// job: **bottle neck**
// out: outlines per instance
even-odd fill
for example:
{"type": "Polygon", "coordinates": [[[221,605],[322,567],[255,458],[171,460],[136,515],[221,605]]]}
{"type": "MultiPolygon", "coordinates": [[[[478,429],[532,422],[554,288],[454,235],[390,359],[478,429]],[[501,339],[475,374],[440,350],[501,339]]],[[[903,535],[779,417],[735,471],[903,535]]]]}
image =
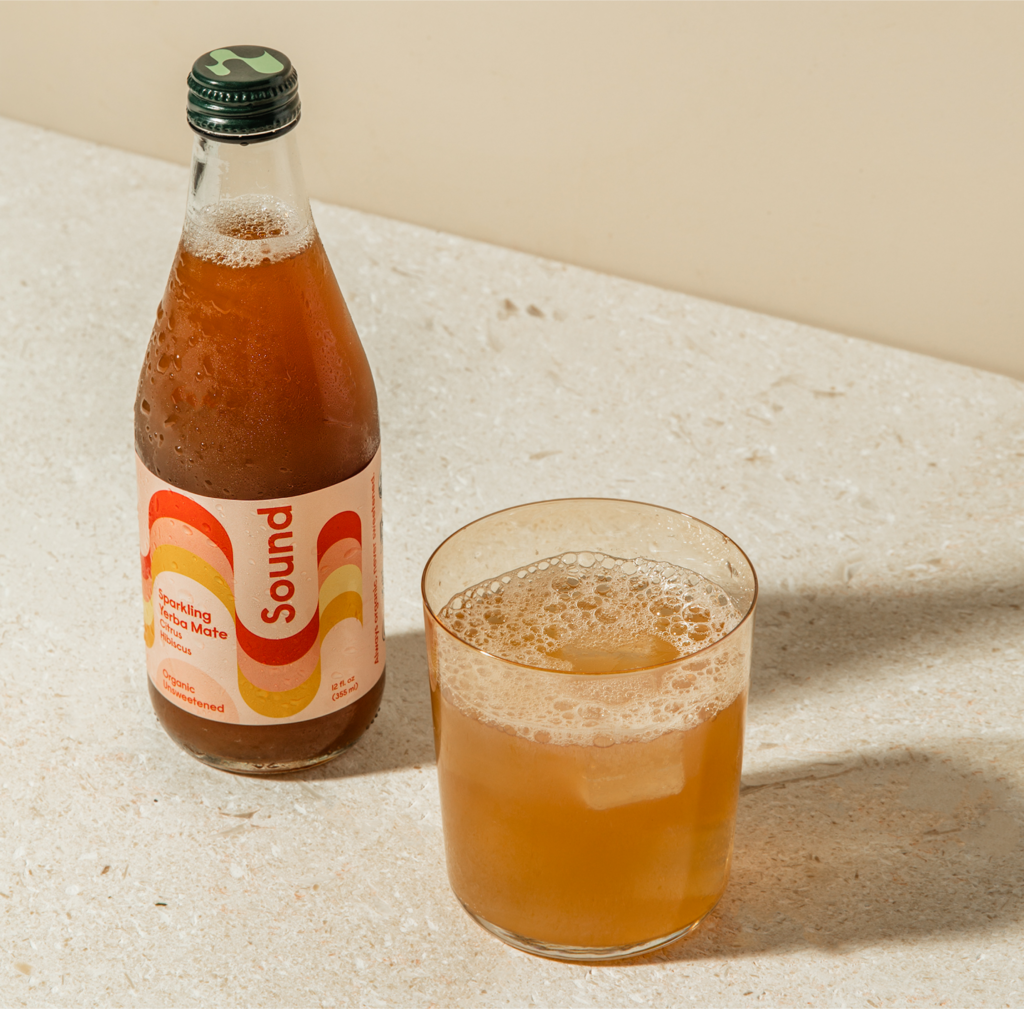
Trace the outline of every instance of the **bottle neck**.
{"type": "Polygon", "coordinates": [[[313,239],[315,232],[293,130],[274,139],[248,144],[222,143],[197,134],[194,139],[190,186],[187,204],[184,237],[186,247],[205,258],[249,259],[259,251],[245,246],[259,241],[262,253],[276,259],[280,253],[292,254],[313,239]]]}

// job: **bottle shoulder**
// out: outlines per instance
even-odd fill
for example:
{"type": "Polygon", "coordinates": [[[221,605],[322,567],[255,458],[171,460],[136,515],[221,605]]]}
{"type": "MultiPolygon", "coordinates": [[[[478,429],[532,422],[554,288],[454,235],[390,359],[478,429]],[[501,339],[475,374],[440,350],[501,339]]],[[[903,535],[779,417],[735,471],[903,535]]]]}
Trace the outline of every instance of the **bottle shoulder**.
{"type": "Polygon", "coordinates": [[[319,238],[315,238],[295,255],[243,267],[194,255],[183,241],[176,256],[142,367],[136,405],[136,445],[144,464],[171,484],[214,496],[264,498],[303,493],[337,483],[368,465],[380,442],[376,392],[366,356],[319,238]]]}

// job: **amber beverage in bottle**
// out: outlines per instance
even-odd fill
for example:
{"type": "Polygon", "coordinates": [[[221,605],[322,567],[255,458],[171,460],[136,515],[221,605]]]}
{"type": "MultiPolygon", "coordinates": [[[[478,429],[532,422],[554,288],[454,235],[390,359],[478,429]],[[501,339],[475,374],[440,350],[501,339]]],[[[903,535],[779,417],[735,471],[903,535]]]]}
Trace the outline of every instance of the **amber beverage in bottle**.
{"type": "Polygon", "coordinates": [[[233,46],[200,56],[189,75],[188,123],[196,133],[185,224],[140,375],[135,415],[148,688],[157,716],[170,737],[200,761],[238,773],[280,773],[329,761],[358,739],[376,717],[384,685],[385,653],[381,586],[380,439],[376,394],[370,368],[311,216],[294,137],[299,111],[296,73],[285,54],[262,46],[233,46]]]}

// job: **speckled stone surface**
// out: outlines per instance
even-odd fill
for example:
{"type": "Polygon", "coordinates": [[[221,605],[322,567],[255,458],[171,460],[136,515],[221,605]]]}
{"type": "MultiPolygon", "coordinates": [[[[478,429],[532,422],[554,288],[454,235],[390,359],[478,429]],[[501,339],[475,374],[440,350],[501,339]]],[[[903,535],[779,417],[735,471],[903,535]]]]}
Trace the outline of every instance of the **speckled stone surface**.
{"type": "Polygon", "coordinates": [[[383,414],[388,685],[379,721],[347,755],[322,769],[272,780],[237,778],[202,767],[175,747],[156,724],[145,690],[131,417],[137,372],[182,222],[186,170],[0,120],[0,991],[2,1006],[336,1006],[1023,1005],[1024,851],[1024,386],[1004,378],[330,206],[313,209],[374,369],[383,414]],[[543,961],[506,948],[467,918],[446,886],[417,581],[432,547],[466,520],[521,501],[566,495],[620,495],[686,510],[724,529],[749,552],[761,579],[747,749],[733,876],[721,905],[691,939],[639,960],[594,968],[543,961]]]}

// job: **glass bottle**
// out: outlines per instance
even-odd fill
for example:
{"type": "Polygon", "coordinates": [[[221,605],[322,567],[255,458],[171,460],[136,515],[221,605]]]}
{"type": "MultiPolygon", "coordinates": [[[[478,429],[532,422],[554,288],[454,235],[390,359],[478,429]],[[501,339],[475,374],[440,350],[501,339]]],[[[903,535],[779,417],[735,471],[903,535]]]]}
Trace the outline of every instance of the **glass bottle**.
{"type": "Polygon", "coordinates": [[[376,716],[386,678],[381,581],[379,419],[372,373],[312,219],[293,132],[300,115],[296,74],[285,54],[264,47],[236,46],[200,56],[189,75],[188,122],[196,134],[184,228],[141,371],[135,413],[147,661],[151,702],[166,732],[190,754],[209,764],[240,773],[280,773],[328,761],[359,738],[376,716]]]}

